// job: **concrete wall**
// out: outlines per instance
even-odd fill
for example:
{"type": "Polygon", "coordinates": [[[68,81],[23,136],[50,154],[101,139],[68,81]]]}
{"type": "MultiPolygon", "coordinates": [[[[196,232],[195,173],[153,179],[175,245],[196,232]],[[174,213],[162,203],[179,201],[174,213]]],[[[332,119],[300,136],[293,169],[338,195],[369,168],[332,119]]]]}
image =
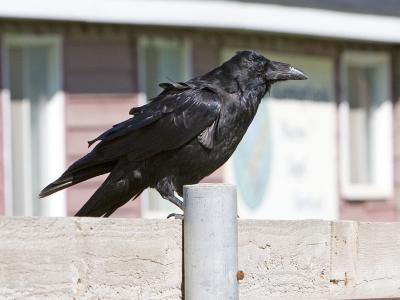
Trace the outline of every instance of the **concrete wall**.
{"type": "MultiPolygon", "coordinates": [[[[0,218],[0,299],[11,299],[182,299],[182,223],[178,220],[147,220],[80,218],[0,218]]],[[[400,223],[372,223],[313,221],[267,221],[239,220],[239,268],[246,275],[239,285],[241,299],[356,299],[400,297],[400,223]]]]}

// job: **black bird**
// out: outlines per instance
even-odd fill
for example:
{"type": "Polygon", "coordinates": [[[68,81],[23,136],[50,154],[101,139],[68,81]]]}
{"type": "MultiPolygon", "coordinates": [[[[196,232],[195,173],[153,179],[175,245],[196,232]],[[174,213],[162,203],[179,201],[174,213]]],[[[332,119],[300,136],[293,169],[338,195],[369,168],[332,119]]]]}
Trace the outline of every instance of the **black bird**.
{"type": "Polygon", "coordinates": [[[110,173],[107,178],[81,209],[77,212],[76,216],[108,216],[131,199],[135,199],[148,187],[154,188],[166,199],[183,209],[183,202],[174,195],[174,191],[182,197],[183,185],[198,183],[201,179],[210,174],[228,160],[238,145],[255,115],[261,100],[275,82],[287,80],[302,80],[307,78],[303,72],[285,63],[272,61],[253,51],[241,51],[220,66],[202,76],[183,82],[161,83],[162,92],[146,105],[133,108],[129,112],[133,117],[114,126],[89,143],[89,147],[95,142],[100,141],[92,151],[74,163],[55,181],[42,190],[39,197],[44,197],[63,189],[101,174],[110,173]]]}

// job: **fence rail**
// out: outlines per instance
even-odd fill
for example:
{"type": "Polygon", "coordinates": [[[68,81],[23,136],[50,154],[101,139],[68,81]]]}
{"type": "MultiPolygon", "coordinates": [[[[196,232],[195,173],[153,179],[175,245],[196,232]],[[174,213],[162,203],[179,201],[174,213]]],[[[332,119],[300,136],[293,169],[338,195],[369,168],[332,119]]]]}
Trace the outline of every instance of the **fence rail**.
{"type": "MultiPolygon", "coordinates": [[[[111,219],[83,218],[52,218],[4,217],[0,220],[0,299],[86,298],[115,299],[182,299],[182,222],[177,220],[111,219]]],[[[299,298],[338,299],[392,298],[400,297],[400,223],[375,223],[312,221],[273,221],[239,220],[239,269],[244,272],[244,279],[239,282],[240,299],[295,299],[299,298]]]]}

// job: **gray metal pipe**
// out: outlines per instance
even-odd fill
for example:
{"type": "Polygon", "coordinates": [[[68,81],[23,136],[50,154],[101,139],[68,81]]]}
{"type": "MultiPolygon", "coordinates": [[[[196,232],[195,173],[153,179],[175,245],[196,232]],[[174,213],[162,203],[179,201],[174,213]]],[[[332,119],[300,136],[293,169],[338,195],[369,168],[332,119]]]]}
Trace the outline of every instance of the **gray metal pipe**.
{"type": "Polygon", "coordinates": [[[184,265],[185,299],[190,300],[219,299],[238,299],[238,285],[237,281],[238,261],[237,203],[236,198],[236,186],[227,184],[200,184],[184,186],[184,199],[185,203],[184,218],[184,265]]]}

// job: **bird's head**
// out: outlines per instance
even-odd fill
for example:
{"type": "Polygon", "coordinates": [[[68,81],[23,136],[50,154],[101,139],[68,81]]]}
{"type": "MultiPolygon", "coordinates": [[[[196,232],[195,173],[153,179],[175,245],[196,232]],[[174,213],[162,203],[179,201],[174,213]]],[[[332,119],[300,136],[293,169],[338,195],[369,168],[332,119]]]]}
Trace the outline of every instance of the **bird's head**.
{"type": "Polygon", "coordinates": [[[278,81],[295,80],[304,80],[308,78],[302,71],[286,63],[274,61],[268,59],[262,55],[254,51],[240,51],[224,64],[237,79],[238,81],[245,82],[252,82],[262,84],[269,86],[278,81]]]}

